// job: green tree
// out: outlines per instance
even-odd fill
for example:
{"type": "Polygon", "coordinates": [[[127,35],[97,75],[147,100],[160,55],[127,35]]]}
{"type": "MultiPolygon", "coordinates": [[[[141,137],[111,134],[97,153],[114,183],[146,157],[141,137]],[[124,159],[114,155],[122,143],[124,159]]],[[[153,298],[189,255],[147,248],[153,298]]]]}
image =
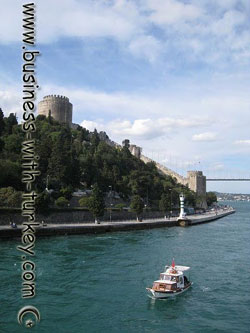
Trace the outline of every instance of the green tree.
{"type": "Polygon", "coordinates": [[[103,192],[100,189],[96,183],[93,187],[91,196],[90,196],[88,201],[87,204],[88,209],[90,210],[93,215],[95,219],[95,222],[98,222],[98,218],[103,216],[104,214],[105,205],[103,192]]]}
{"type": "Polygon", "coordinates": [[[145,171],[138,170],[134,170],[133,172],[132,170],[129,176],[129,185],[133,194],[136,195],[146,198],[149,191],[150,187],[152,187],[152,177],[149,172],[145,171]]]}
{"type": "Polygon", "coordinates": [[[0,159],[0,187],[6,187],[10,186],[16,189],[16,190],[20,190],[22,189],[21,176],[21,168],[19,163],[17,162],[13,162],[9,160],[4,160],[0,159]]]}
{"type": "Polygon", "coordinates": [[[89,197],[84,196],[80,198],[79,201],[78,200],[80,206],[83,207],[88,207],[88,205],[89,197]]]}
{"type": "Polygon", "coordinates": [[[205,196],[200,195],[196,195],[195,207],[196,206],[198,208],[203,208],[205,200],[207,199],[203,197],[205,196]]]}
{"type": "Polygon", "coordinates": [[[168,195],[164,193],[162,193],[161,198],[159,202],[159,208],[164,214],[165,215],[166,215],[166,211],[169,210],[170,210],[170,203],[168,195]]]}
{"type": "Polygon", "coordinates": [[[12,153],[14,153],[19,154],[21,150],[22,137],[20,135],[16,134],[10,134],[4,138],[4,147],[5,151],[12,153]]]}
{"type": "Polygon", "coordinates": [[[4,119],[4,115],[2,110],[0,107],[0,136],[1,136],[4,130],[5,124],[4,119]]]}
{"type": "Polygon", "coordinates": [[[57,207],[62,207],[60,208],[64,207],[67,207],[69,205],[69,201],[64,197],[62,197],[62,196],[58,198],[55,202],[55,203],[57,207]]]}
{"type": "Polygon", "coordinates": [[[70,172],[70,164],[71,160],[70,155],[70,141],[69,134],[63,130],[59,134],[55,139],[52,146],[52,150],[48,166],[48,173],[53,183],[54,180],[54,184],[58,184],[57,186],[70,184],[70,178],[72,175],[70,172]]]}
{"type": "Polygon", "coordinates": [[[100,142],[100,139],[97,131],[96,128],[92,134],[91,132],[91,140],[90,138],[91,148],[92,152],[95,152],[96,151],[98,146],[100,142]]]}
{"type": "Polygon", "coordinates": [[[141,215],[143,211],[144,205],[142,198],[138,195],[134,195],[131,200],[131,202],[130,206],[132,210],[136,213],[137,219],[138,220],[139,220],[139,216],[141,215]]]}
{"type": "Polygon", "coordinates": [[[44,134],[41,139],[37,142],[35,147],[38,155],[39,155],[39,169],[44,178],[45,177],[48,169],[48,166],[51,154],[52,141],[50,136],[45,134],[44,134]]]}
{"type": "Polygon", "coordinates": [[[67,198],[65,199],[70,200],[72,198],[73,188],[73,187],[69,185],[70,186],[65,187],[60,189],[60,194],[61,196],[67,198]]]}
{"type": "Polygon", "coordinates": [[[207,192],[206,197],[207,205],[210,206],[214,203],[217,202],[217,197],[215,193],[213,192],[207,192]]]}
{"type": "Polygon", "coordinates": [[[21,192],[16,191],[13,187],[8,187],[4,188],[0,188],[0,206],[13,207],[21,207],[21,205],[22,197],[21,192]]]}
{"type": "Polygon", "coordinates": [[[0,153],[3,151],[4,147],[4,142],[0,137],[0,153]]]}
{"type": "Polygon", "coordinates": [[[116,208],[120,211],[122,211],[126,206],[127,205],[123,203],[119,203],[115,205],[115,209],[116,208]]]}
{"type": "Polygon", "coordinates": [[[16,116],[14,113],[10,113],[8,117],[4,119],[5,121],[5,131],[8,135],[11,134],[12,134],[13,128],[13,126],[17,125],[18,123],[16,116]]]}

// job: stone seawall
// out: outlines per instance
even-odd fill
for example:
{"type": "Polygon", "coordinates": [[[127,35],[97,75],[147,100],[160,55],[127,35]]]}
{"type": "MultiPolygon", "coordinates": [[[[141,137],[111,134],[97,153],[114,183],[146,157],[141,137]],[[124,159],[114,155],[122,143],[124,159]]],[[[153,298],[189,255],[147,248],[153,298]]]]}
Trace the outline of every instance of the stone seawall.
{"type": "MultiPolygon", "coordinates": [[[[51,236],[64,235],[87,234],[104,233],[108,232],[136,230],[157,228],[177,226],[181,226],[180,222],[175,218],[167,219],[157,219],[153,219],[145,220],[141,222],[134,221],[112,222],[101,222],[100,224],[88,223],[68,223],[54,224],[50,223],[45,226],[41,226],[36,229],[36,236],[51,236]]],[[[227,209],[216,213],[208,214],[195,215],[189,216],[189,223],[184,225],[194,225],[202,223],[211,222],[215,220],[219,219],[236,212],[232,209],[227,209]]],[[[0,226],[0,237],[5,238],[20,237],[22,229],[19,225],[15,229],[9,226],[5,225],[6,226],[0,226]]]]}
{"type": "MultiPolygon", "coordinates": [[[[59,224],[66,223],[68,224],[73,223],[93,223],[94,221],[93,215],[89,211],[79,210],[67,210],[63,211],[57,210],[59,211],[54,211],[47,215],[36,214],[36,220],[40,222],[43,221],[47,223],[59,224]]],[[[21,212],[9,212],[4,210],[0,212],[0,225],[9,225],[11,221],[17,224],[21,224],[26,220],[21,216],[21,212]]],[[[134,212],[124,211],[111,211],[111,221],[122,221],[135,220],[137,215],[134,212]]],[[[156,211],[152,211],[150,212],[143,212],[142,217],[144,219],[157,218],[159,219],[164,217],[162,212],[156,211]]],[[[101,221],[110,221],[110,214],[108,210],[105,214],[101,221]]]]}
{"type": "MultiPolygon", "coordinates": [[[[178,221],[174,220],[169,221],[163,220],[158,220],[154,221],[150,220],[151,221],[136,222],[138,221],[115,222],[111,223],[105,222],[98,224],[91,223],[71,224],[50,224],[44,227],[40,227],[36,228],[36,236],[52,236],[65,235],[88,234],[93,234],[110,232],[119,231],[123,231],[136,230],[157,228],[166,227],[176,226],[178,221]]],[[[19,225],[17,229],[14,229],[8,226],[2,226],[0,229],[0,237],[4,238],[17,237],[21,237],[21,229],[19,225]]]]}
{"type": "Polygon", "coordinates": [[[219,210],[215,213],[205,213],[201,215],[193,216],[192,215],[191,224],[192,225],[204,223],[211,222],[213,221],[235,213],[235,210],[231,208],[232,209],[223,209],[219,210]]]}

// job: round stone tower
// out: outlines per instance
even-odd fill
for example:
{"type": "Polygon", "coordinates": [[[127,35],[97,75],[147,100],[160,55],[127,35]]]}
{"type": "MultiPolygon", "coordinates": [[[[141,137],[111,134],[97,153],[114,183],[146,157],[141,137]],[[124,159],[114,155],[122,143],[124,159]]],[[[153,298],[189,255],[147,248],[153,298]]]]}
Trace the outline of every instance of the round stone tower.
{"type": "Polygon", "coordinates": [[[61,123],[66,123],[70,126],[72,126],[72,111],[73,107],[68,98],[64,96],[56,95],[48,95],[43,98],[43,100],[38,103],[38,115],[43,115],[47,117],[49,116],[49,114],[57,121],[61,123]]]}

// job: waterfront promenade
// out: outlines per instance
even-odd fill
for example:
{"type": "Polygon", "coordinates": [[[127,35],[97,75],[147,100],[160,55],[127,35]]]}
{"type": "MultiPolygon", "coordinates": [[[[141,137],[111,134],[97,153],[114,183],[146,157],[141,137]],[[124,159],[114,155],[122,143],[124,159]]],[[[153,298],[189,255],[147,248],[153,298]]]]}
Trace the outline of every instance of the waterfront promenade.
{"type": "MultiPolygon", "coordinates": [[[[182,226],[176,217],[173,217],[168,219],[163,218],[151,219],[144,220],[140,222],[138,221],[132,221],[100,222],[100,224],[90,223],[77,223],[49,224],[39,226],[36,230],[36,236],[47,236],[62,235],[85,234],[90,234],[120,231],[147,229],[177,226],[182,226]]],[[[189,222],[185,225],[193,225],[210,222],[231,214],[235,213],[235,210],[230,207],[228,208],[219,209],[216,211],[211,211],[200,214],[191,215],[187,216],[189,222]]],[[[21,236],[21,232],[22,228],[19,224],[16,229],[9,226],[0,226],[0,237],[17,237],[21,236]]]]}

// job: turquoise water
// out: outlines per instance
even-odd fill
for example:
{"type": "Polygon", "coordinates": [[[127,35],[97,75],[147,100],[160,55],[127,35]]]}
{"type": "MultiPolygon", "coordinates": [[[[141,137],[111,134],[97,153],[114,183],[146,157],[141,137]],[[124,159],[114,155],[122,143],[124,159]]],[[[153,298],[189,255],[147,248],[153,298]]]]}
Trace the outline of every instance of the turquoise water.
{"type": "Polygon", "coordinates": [[[30,302],[21,300],[21,263],[20,254],[14,249],[20,240],[0,240],[1,277],[0,292],[0,332],[27,332],[27,329],[21,327],[16,320],[17,313],[23,305],[31,304],[37,307],[41,314],[41,322],[29,332],[79,333],[84,332],[250,332],[250,241],[250,203],[234,203],[237,213],[211,223],[185,228],[175,227],[171,228],[113,233],[87,236],[71,236],[37,239],[35,260],[37,279],[36,283],[37,289],[35,298],[30,302]],[[194,285],[185,293],[169,300],[153,300],[148,297],[145,288],[152,285],[153,280],[157,279],[164,266],[171,263],[174,256],[176,264],[191,266],[190,277],[194,285]]]}

